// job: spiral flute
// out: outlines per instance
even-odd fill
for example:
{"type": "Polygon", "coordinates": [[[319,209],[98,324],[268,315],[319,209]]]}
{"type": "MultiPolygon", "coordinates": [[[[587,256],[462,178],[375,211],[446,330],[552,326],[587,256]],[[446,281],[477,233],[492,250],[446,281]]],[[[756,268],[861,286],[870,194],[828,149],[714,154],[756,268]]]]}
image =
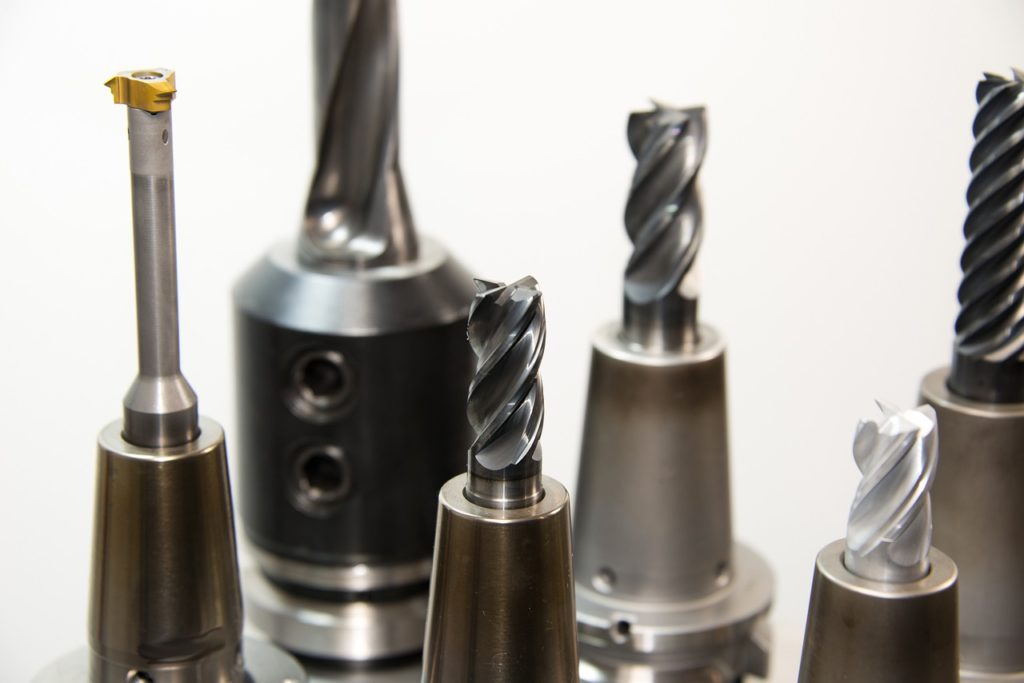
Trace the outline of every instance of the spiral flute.
{"type": "Polygon", "coordinates": [[[637,163],[625,211],[625,225],[634,248],[625,273],[624,334],[627,340],[652,350],[672,350],[696,343],[698,335],[696,286],[691,275],[703,234],[702,209],[697,179],[706,151],[706,123],[704,107],[676,109],[656,104],[653,111],[633,113],[628,120],[627,137],[637,163]]]}
{"type": "Polygon", "coordinates": [[[395,0],[335,0],[330,6],[321,1],[318,12],[332,20],[326,28],[318,30],[319,79],[326,82],[327,74],[334,73],[328,96],[318,101],[318,121],[321,131],[318,161],[306,207],[301,244],[302,256],[309,261],[364,266],[390,265],[415,260],[418,248],[414,225],[398,161],[398,61],[397,10],[395,0]]]}
{"type": "Polygon", "coordinates": [[[973,127],[975,141],[970,160],[972,175],[967,194],[969,209],[964,228],[966,243],[961,260],[963,277],[958,294],[961,307],[956,323],[955,353],[950,385],[958,394],[973,399],[999,403],[1024,401],[1024,238],[1024,74],[1015,70],[1013,80],[987,73],[978,86],[976,94],[978,108],[973,127]]]}
{"type": "Polygon", "coordinates": [[[476,373],[470,387],[466,413],[476,436],[469,450],[467,498],[488,507],[520,507],[532,504],[542,496],[540,435],[543,427],[544,407],[542,384],[538,373],[545,347],[546,331],[542,296],[533,277],[526,277],[509,285],[476,280],[477,294],[469,315],[468,340],[477,358],[476,373]]]}
{"type": "Polygon", "coordinates": [[[879,403],[885,419],[880,423],[870,420],[861,421],[856,430],[853,446],[854,458],[863,475],[850,512],[846,542],[845,565],[853,573],[867,579],[888,582],[906,582],[918,580],[928,573],[928,555],[931,545],[932,525],[929,493],[937,465],[936,415],[933,407],[926,406],[904,411],[879,403]]]}

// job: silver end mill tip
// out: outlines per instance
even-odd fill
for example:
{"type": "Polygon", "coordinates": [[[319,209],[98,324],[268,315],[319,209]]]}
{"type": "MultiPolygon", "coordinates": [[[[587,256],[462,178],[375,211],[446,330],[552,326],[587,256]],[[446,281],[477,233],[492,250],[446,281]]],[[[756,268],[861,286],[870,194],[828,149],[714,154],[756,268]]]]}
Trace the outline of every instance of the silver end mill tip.
{"type": "Polygon", "coordinates": [[[509,285],[476,279],[477,294],[470,310],[468,325],[468,339],[477,358],[476,373],[471,383],[467,405],[467,416],[476,436],[469,450],[468,479],[465,494],[472,501],[484,507],[499,508],[524,507],[536,503],[542,496],[540,435],[543,427],[544,407],[542,383],[538,373],[545,346],[546,333],[543,300],[535,279],[527,276],[509,285]]]}
{"type": "Polygon", "coordinates": [[[706,152],[706,120],[704,107],[679,109],[656,104],[652,111],[632,113],[627,128],[628,141],[637,163],[625,211],[625,225],[634,248],[625,273],[624,334],[627,340],[650,350],[675,350],[695,344],[698,338],[696,278],[691,275],[703,234],[701,202],[697,179],[706,152]]]}
{"type": "Polygon", "coordinates": [[[130,156],[139,372],[124,398],[124,438],[133,445],[151,448],[176,446],[195,440],[200,430],[196,395],[181,372],[179,352],[171,101],[176,93],[174,72],[164,69],[121,72],[105,84],[112,90],[116,104],[127,104],[130,156]]]}
{"type": "Polygon", "coordinates": [[[335,15],[342,28],[318,30],[317,62],[321,74],[333,73],[328,99],[318,98],[320,134],[318,159],[307,203],[301,243],[301,254],[307,261],[360,267],[400,264],[417,258],[417,240],[398,159],[398,54],[396,0],[352,0],[334,3],[336,9],[320,16],[335,15]]]}
{"type": "Polygon", "coordinates": [[[966,243],[961,260],[963,276],[958,295],[961,308],[957,318],[954,357],[949,383],[955,393],[970,399],[995,403],[1024,402],[1024,73],[1014,69],[1012,79],[986,73],[976,90],[978,109],[973,126],[975,140],[970,159],[972,176],[967,193],[969,209],[964,228],[966,243]]]}
{"type": "Polygon", "coordinates": [[[879,402],[884,418],[881,422],[863,420],[858,424],[853,443],[853,456],[863,476],[857,490],[849,517],[844,562],[849,571],[863,578],[889,583],[917,581],[929,573],[928,559],[932,534],[932,522],[929,492],[934,479],[938,456],[935,410],[927,405],[903,411],[879,402]]]}

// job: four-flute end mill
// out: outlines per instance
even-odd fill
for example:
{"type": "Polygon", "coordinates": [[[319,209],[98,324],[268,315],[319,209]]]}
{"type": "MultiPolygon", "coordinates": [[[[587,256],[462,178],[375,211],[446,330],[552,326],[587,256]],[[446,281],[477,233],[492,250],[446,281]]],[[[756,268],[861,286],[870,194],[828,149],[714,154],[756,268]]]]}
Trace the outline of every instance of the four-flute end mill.
{"type": "Polygon", "coordinates": [[[968,211],[964,226],[966,241],[961,260],[962,277],[952,366],[931,371],[921,382],[921,399],[936,409],[941,456],[933,492],[936,544],[950,555],[960,568],[960,631],[961,677],[964,682],[1024,681],[1024,584],[1020,579],[1024,550],[1019,538],[1024,534],[1024,369],[1024,74],[1016,70],[1012,78],[986,74],[977,87],[977,111],[973,127],[975,141],[970,158],[971,178],[967,193],[968,211]]]}
{"type": "Polygon", "coordinates": [[[528,277],[508,285],[477,280],[478,292],[469,316],[468,337],[477,362],[466,411],[477,436],[469,450],[468,472],[453,478],[441,488],[422,677],[423,683],[518,683],[537,681],[572,683],[579,680],[571,559],[571,529],[568,492],[558,481],[542,475],[540,439],[544,416],[544,403],[539,368],[545,345],[544,306],[535,280],[528,277]]]}
{"type": "Polygon", "coordinates": [[[950,557],[931,547],[932,523],[929,496],[938,458],[935,412],[928,406],[902,412],[881,404],[883,421],[863,421],[857,426],[852,453],[862,476],[850,513],[846,539],[834,542],[821,550],[816,562],[798,683],[907,683],[954,683],[958,680],[957,603],[957,569],[950,557]]]}
{"type": "Polygon", "coordinates": [[[105,683],[300,683],[306,676],[294,659],[269,644],[243,638],[243,620],[231,501],[223,432],[217,423],[198,414],[196,396],[180,371],[178,330],[171,116],[170,105],[176,91],[173,71],[155,69],[121,73],[108,82],[116,103],[127,105],[132,192],[139,372],[124,400],[124,417],[106,426],[99,434],[88,647],[56,661],[35,679],[40,683],[74,682],[105,683]]]}
{"type": "Polygon", "coordinates": [[[638,161],[625,212],[626,229],[635,247],[626,269],[624,322],[605,325],[595,334],[577,492],[575,573],[583,681],[733,682],[748,674],[765,676],[768,668],[767,615],[772,599],[773,579],[769,567],[757,553],[733,541],[730,517],[724,341],[716,329],[698,323],[694,262],[704,233],[697,179],[706,150],[706,124],[704,108],[678,109],[660,106],[630,116],[627,140],[638,161]]]}
{"type": "Polygon", "coordinates": [[[299,235],[276,246],[241,278],[234,290],[241,516],[257,565],[245,574],[247,611],[252,624],[295,653],[348,665],[417,657],[422,648],[438,488],[459,471],[470,436],[464,413],[464,392],[471,378],[472,356],[464,340],[466,320],[474,294],[471,275],[437,242],[416,233],[399,162],[398,22],[396,0],[315,0],[313,8],[319,139],[318,156],[299,235]]]}

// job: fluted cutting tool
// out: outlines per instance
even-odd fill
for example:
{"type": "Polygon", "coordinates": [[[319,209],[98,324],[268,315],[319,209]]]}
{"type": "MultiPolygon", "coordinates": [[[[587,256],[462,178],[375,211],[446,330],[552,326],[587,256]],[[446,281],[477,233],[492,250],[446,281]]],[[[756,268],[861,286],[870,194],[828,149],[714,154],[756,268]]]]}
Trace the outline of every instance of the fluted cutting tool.
{"type": "Polygon", "coordinates": [[[240,588],[223,431],[216,422],[198,415],[196,394],[181,373],[179,363],[171,106],[176,91],[174,73],[164,68],[123,72],[108,81],[116,103],[127,105],[131,175],[139,363],[138,374],[124,400],[124,416],[101,430],[98,441],[98,463],[88,648],[59,659],[36,678],[39,683],[63,681],[149,683],[217,682],[222,683],[300,683],[306,676],[295,660],[269,644],[243,638],[240,588]]]}
{"type": "Polygon", "coordinates": [[[433,538],[433,518],[437,490],[462,468],[462,454],[472,438],[464,414],[465,390],[472,376],[473,355],[465,343],[465,324],[474,293],[471,276],[436,242],[416,232],[399,162],[397,9],[395,0],[315,0],[313,14],[318,156],[298,235],[277,245],[241,278],[234,291],[236,333],[241,517],[258,566],[245,574],[247,610],[251,623],[294,652],[324,662],[361,663],[417,657],[422,647],[433,538]]]}
{"type": "Polygon", "coordinates": [[[938,459],[935,412],[929,405],[905,411],[880,403],[884,419],[860,421],[853,442],[853,456],[863,475],[851,507],[846,538],[826,546],[817,556],[798,683],[906,683],[954,683],[958,682],[957,603],[957,569],[950,557],[931,547],[930,491],[938,459]]]}
{"type": "Polygon", "coordinates": [[[569,683],[579,680],[571,563],[569,499],[564,486],[541,474],[540,438],[544,414],[543,392],[538,372],[545,345],[546,328],[541,294],[532,276],[507,284],[477,280],[477,294],[468,321],[468,338],[477,360],[466,411],[477,436],[468,452],[467,473],[454,477],[441,490],[422,679],[426,683],[555,681],[569,683]]]}
{"type": "Polygon", "coordinates": [[[634,249],[626,267],[623,320],[602,327],[595,333],[578,484],[574,565],[582,679],[593,683],[637,679],[665,682],[736,681],[748,674],[765,676],[768,668],[767,614],[772,600],[773,578],[765,561],[752,550],[733,541],[731,528],[724,343],[717,330],[697,320],[696,260],[704,231],[698,180],[708,144],[705,108],[679,109],[657,104],[652,110],[631,114],[626,133],[637,164],[626,205],[625,224],[634,249]]]}
{"type": "Polygon", "coordinates": [[[1024,553],[1019,540],[1024,531],[1024,460],[1021,446],[1024,442],[1024,168],[1024,74],[1015,70],[1010,78],[986,73],[976,89],[977,111],[973,124],[974,146],[970,156],[971,179],[967,192],[968,211],[963,230],[966,240],[961,260],[963,275],[959,291],[960,312],[956,320],[952,367],[940,368],[924,376],[920,396],[937,410],[940,456],[933,496],[936,544],[951,555],[960,569],[960,636],[962,681],[973,683],[1024,681],[1024,588],[1019,579],[1024,553]]]}

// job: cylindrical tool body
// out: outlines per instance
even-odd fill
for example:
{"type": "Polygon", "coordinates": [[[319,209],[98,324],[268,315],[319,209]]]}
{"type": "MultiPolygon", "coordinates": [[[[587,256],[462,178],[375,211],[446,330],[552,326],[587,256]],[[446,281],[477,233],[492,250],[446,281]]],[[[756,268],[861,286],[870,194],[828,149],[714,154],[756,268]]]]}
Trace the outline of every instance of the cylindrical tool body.
{"type": "Polygon", "coordinates": [[[773,581],[769,566],[752,550],[733,543],[731,530],[724,342],[713,328],[701,325],[698,345],[682,351],[644,351],[624,340],[618,323],[602,327],[595,336],[578,486],[574,559],[583,680],[596,682],[644,680],[665,683],[734,681],[745,674],[766,675],[768,652],[766,615],[771,605],[773,581]]]}
{"type": "Polygon", "coordinates": [[[905,583],[882,583],[864,579],[849,572],[843,562],[845,539],[826,546],[816,560],[798,683],[909,683],[958,683],[957,612],[957,567],[948,556],[933,548],[929,553],[930,572],[922,580],[905,583]]]}
{"type": "Polygon", "coordinates": [[[242,682],[244,675],[242,652],[242,613],[232,512],[223,434],[216,422],[201,417],[199,437],[186,445],[156,449],[137,447],[122,439],[123,421],[108,424],[99,437],[89,641],[92,652],[90,667],[92,681],[123,681],[131,671],[143,672],[152,683],[242,682]]]}
{"type": "Polygon", "coordinates": [[[544,497],[533,506],[502,510],[478,506],[465,498],[466,474],[451,479],[441,490],[429,614],[425,644],[423,682],[428,683],[518,683],[540,681],[571,683],[579,680],[571,556],[571,525],[568,494],[559,482],[543,476],[544,497]]]}
{"type": "Polygon", "coordinates": [[[435,243],[424,238],[417,260],[402,265],[372,268],[314,265],[300,260],[294,241],[279,245],[243,277],[235,289],[242,520],[261,570],[274,584],[265,586],[263,577],[249,577],[248,612],[254,624],[293,651],[324,658],[360,661],[411,654],[420,650],[432,551],[437,489],[465,466],[465,453],[471,439],[464,408],[474,360],[465,339],[466,316],[475,291],[470,275],[435,243]]]}
{"type": "Polygon", "coordinates": [[[931,497],[934,521],[934,544],[951,556],[959,568],[961,673],[963,681],[1024,680],[1024,582],[1021,577],[1024,564],[1024,461],[1024,404],[987,404],[964,399],[952,393],[947,387],[948,369],[939,369],[928,374],[921,383],[922,400],[933,406],[937,412],[940,458],[931,497]]]}

